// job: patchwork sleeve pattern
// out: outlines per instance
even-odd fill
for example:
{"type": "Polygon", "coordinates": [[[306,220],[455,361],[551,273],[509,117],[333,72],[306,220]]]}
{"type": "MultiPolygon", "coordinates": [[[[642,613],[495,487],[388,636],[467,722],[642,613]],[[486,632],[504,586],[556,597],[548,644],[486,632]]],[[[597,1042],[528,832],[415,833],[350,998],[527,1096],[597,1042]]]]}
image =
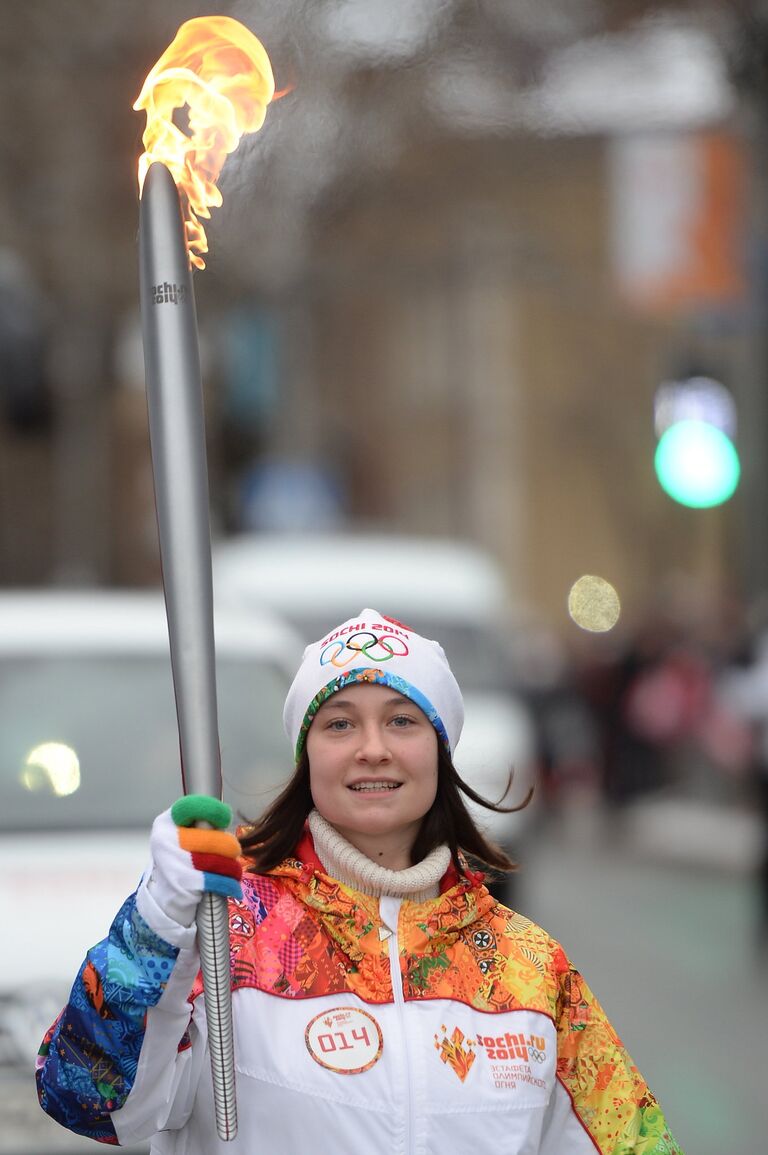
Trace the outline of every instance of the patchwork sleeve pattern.
{"type": "MultiPolygon", "coordinates": [[[[119,1143],[110,1115],[124,1105],[134,1083],[145,1030],[147,1012],[160,1002],[180,950],[156,934],[137,911],[135,894],[126,901],[112,924],[108,937],[90,950],[71,991],[70,1001],[45,1036],[38,1057],[36,1075],[39,1099],[43,1110],[68,1129],[106,1144],[119,1143]]],[[[184,1045],[184,1039],[175,1040],[174,1047],[184,1045]]]]}
{"type": "Polygon", "coordinates": [[[558,1048],[557,1077],[570,1097],[575,1114],[600,1155],[684,1155],[671,1134],[659,1105],[610,1024],[602,1008],[582,977],[558,946],[555,954],[554,965],[558,980],[557,1018],[558,1048]]]}

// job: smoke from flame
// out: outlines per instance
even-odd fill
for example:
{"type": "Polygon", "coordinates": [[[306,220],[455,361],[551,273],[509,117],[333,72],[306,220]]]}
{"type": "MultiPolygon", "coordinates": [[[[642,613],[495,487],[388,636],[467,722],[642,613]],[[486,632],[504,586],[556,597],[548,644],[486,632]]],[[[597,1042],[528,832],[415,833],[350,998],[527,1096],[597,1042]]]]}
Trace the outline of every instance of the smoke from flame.
{"type": "Polygon", "coordinates": [[[143,139],[145,151],[139,161],[139,189],[152,162],[160,161],[169,168],[181,195],[190,263],[204,269],[203,254],[209,250],[201,219],[210,218],[210,208],[223,203],[216,183],[227,155],[236,149],[243,134],[257,131],[263,125],[267,106],[276,94],[270,61],[260,41],[238,21],[223,15],[191,19],[180,26],[174,39],[147,76],[133,109],[148,114],[143,139]],[[174,122],[174,112],[187,108],[188,134],[174,122]]]}

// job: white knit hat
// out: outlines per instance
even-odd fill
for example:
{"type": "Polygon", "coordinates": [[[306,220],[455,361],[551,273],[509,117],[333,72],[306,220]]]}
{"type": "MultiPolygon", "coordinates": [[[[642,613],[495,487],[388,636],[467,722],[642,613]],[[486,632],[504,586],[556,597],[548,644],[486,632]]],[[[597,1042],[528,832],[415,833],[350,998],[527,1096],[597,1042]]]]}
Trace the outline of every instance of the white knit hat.
{"type": "Polygon", "coordinates": [[[387,685],[411,700],[425,713],[450,752],[455,749],[463,726],[464,710],[461,692],[441,647],[437,642],[424,638],[405,625],[367,608],[306,648],[301,664],[287,695],[283,716],[285,730],[298,759],[304,747],[308,729],[319,707],[334,693],[350,684],[366,682],[387,685]]]}

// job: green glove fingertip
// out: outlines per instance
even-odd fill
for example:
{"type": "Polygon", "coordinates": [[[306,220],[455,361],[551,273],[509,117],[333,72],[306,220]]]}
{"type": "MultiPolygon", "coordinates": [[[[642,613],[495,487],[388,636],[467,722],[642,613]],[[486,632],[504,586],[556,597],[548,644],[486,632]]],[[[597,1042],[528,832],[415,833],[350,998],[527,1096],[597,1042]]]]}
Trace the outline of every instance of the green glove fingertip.
{"type": "Polygon", "coordinates": [[[182,797],[175,802],[171,809],[171,815],[175,825],[188,828],[198,822],[206,822],[216,829],[223,830],[231,824],[232,816],[231,806],[211,796],[199,794],[191,794],[182,797]]]}

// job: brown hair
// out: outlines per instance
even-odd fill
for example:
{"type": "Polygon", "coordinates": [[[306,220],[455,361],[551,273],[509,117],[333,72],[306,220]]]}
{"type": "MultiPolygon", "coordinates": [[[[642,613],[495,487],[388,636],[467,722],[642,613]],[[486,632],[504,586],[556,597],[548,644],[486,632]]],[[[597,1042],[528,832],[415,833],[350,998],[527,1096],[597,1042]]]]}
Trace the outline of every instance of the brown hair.
{"type": "MultiPolygon", "coordinates": [[[[443,742],[438,742],[438,785],[435,800],[423,820],[411,853],[413,863],[417,863],[438,846],[445,843],[449,846],[454,865],[461,872],[463,868],[459,856],[461,851],[480,864],[502,872],[515,871],[516,865],[502,849],[484,835],[475,823],[463,799],[462,794],[486,809],[501,813],[510,813],[523,809],[529,802],[533,793],[532,788],[522,803],[516,806],[506,807],[483,798],[460,777],[443,742]]],[[[302,752],[291,780],[274,802],[240,837],[243,853],[253,861],[249,871],[259,873],[269,871],[294,852],[302,834],[307,817],[314,805],[311,794],[309,757],[305,748],[302,752]]]]}

